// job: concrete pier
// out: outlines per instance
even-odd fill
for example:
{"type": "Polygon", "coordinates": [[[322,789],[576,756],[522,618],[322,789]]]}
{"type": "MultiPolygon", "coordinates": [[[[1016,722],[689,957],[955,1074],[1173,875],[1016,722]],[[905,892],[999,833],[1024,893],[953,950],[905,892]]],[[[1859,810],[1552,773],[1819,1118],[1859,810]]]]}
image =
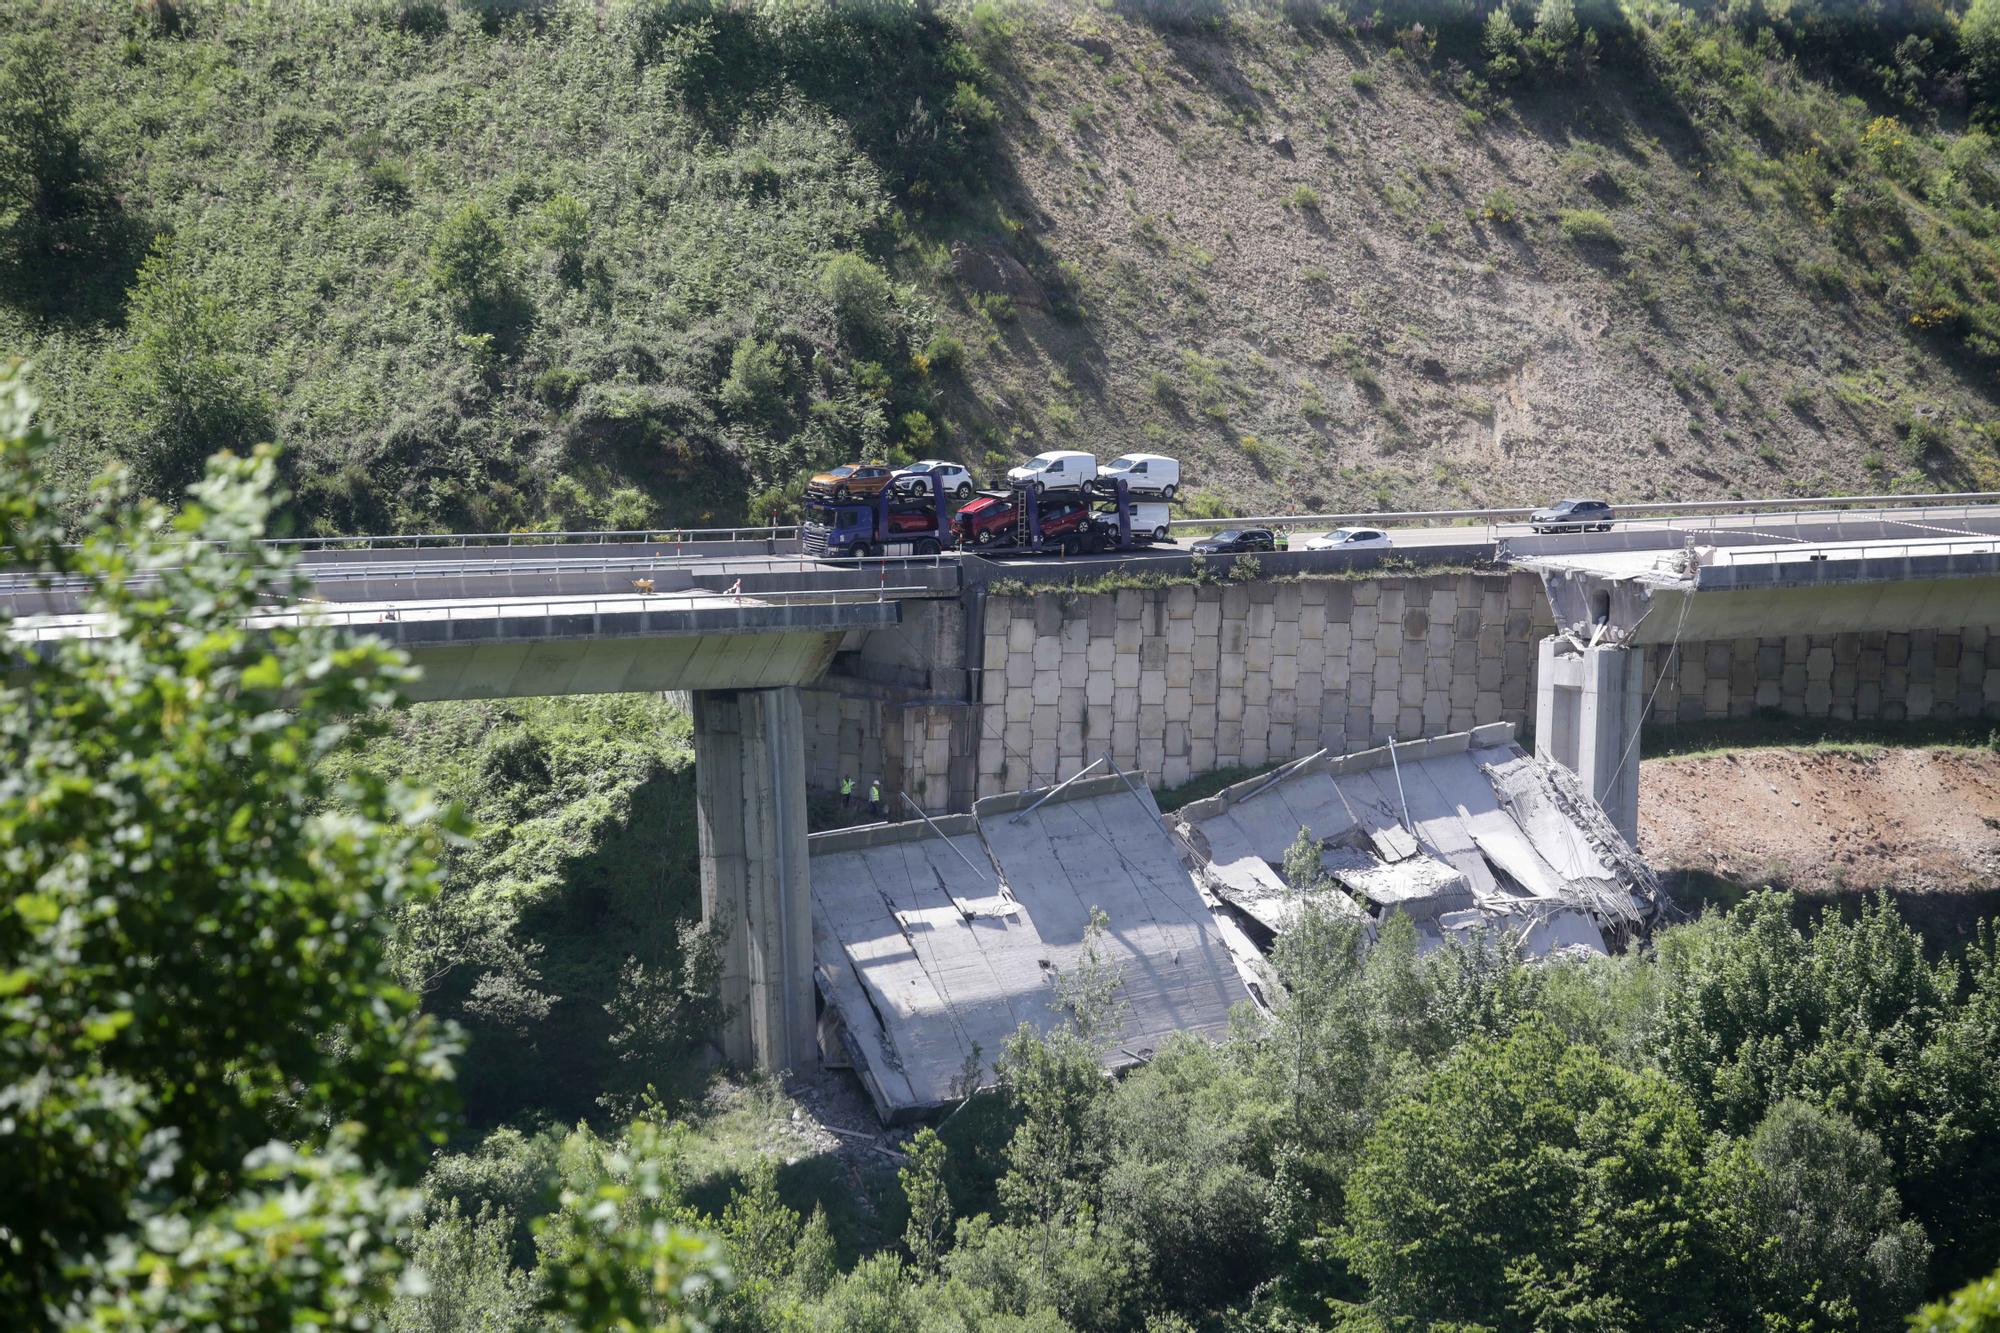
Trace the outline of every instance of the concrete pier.
{"type": "Polygon", "coordinates": [[[1639,749],[1636,732],[1644,716],[1643,650],[1618,647],[1592,647],[1581,649],[1562,635],[1543,638],[1539,649],[1535,735],[1536,754],[1571,769],[1602,807],[1625,839],[1636,847],[1639,785],[1639,749]]]}
{"type": "Polygon", "coordinates": [[[722,1033],[723,1054],[732,1061],[770,1072],[808,1067],[817,1059],[802,720],[797,688],[696,691],[692,694],[703,917],[724,931],[721,999],[729,1012],[722,1033]]]}

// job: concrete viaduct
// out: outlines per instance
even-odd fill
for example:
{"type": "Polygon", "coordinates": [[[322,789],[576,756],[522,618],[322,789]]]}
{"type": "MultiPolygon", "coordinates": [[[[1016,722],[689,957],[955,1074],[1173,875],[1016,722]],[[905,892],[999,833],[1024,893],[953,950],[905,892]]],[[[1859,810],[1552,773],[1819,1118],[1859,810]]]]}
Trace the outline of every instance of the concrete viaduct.
{"type": "MultiPolygon", "coordinates": [[[[1629,836],[1637,830],[1637,730],[1645,719],[1739,714],[1770,705],[1823,716],[1900,716],[1923,690],[1929,716],[2000,712],[2000,637],[1987,657],[1987,627],[2000,621],[2000,508],[1981,504],[1814,506],[1746,515],[1738,504],[1633,523],[1602,535],[1535,537],[1501,521],[1394,530],[1403,555],[1462,567],[1443,574],[1381,564],[1381,555],[1294,551],[1262,556],[1257,577],[1233,578],[1226,558],[1203,571],[1175,551],[1064,562],[954,558],[831,565],[805,560],[782,530],[682,542],[670,533],[524,545],[517,539],[367,539],[311,545],[301,555],[316,601],[272,608],[264,624],[304,618],[351,626],[401,645],[424,670],[418,700],[663,690],[688,691],[694,719],[704,915],[726,926],[724,1052],[733,1060],[775,1070],[810,1062],[816,1049],[805,839],[807,787],[874,775],[929,814],[966,810],[976,797],[1061,780],[1104,753],[1163,787],[1221,767],[1270,765],[1322,749],[1345,751],[1505,719],[1533,728],[1538,748],[1577,771],[1629,836]],[[1035,586],[1117,574],[1159,574],[1153,586],[1035,591],[1035,586]]],[[[94,632],[78,588],[0,574],[16,651],[94,632]]]]}

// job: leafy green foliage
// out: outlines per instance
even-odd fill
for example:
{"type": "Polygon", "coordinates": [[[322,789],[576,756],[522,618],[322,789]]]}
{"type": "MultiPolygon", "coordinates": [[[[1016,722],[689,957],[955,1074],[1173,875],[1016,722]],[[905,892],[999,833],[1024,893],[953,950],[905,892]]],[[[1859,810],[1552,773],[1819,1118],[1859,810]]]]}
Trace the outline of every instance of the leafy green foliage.
{"type": "Polygon", "coordinates": [[[2000,1079],[1987,1060],[2000,1036],[1993,1024],[1996,985],[2000,980],[1990,939],[1967,955],[1970,979],[1951,960],[1927,961],[1917,936],[1884,900],[1866,907],[1857,921],[1829,920],[1809,936],[1790,920],[1783,897],[1767,893],[1747,900],[1725,917],[1711,917],[1667,936],[1660,943],[1661,1065],[1689,1093],[1705,1122],[1718,1129],[1747,1134],[1776,1103],[1795,1097],[1846,1116],[1883,1142],[1905,1202],[1930,1232],[1946,1272],[1955,1277],[1992,1253],[1991,1155],[1975,1153],[1972,1144],[2000,1142],[2000,1079]]]}
{"type": "Polygon", "coordinates": [[[10,1089],[0,1189],[13,1203],[0,1306],[27,1318],[148,1324],[263,1319],[286,1324],[296,1309],[341,1326],[361,1323],[398,1265],[386,1237],[411,1207],[407,1184],[440,1131],[450,1044],[388,973],[392,915],[431,892],[436,839],[424,829],[431,810],[408,788],[359,775],[336,784],[314,766],[342,742],[348,716],[392,701],[408,669],[385,648],[307,624],[249,631],[241,618],[299,587],[283,557],[264,547],[277,471],[271,454],[219,459],[172,522],[109,481],[89,495],[71,546],[56,545],[60,500],[44,487],[53,444],[29,422],[34,404],[12,371],[0,380],[0,540],[28,564],[80,581],[86,607],[116,633],[32,654],[0,686],[0,841],[9,909],[0,919],[0,1085],[10,1089]]]}
{"type": "Polygon", "coordinates": [[[926,1127],[912,1140],[909,1152],[910,1164],[899,1169],[899,1180],[905,1192],[909,1215],[903,1241],[918,1272],[935,1272],[942,1254],[951,1213],[949,1196],[944,1176],[946,1149],[934,1130],[926,1127]]]}
{"type": "Polygon", "coordinates": [[[1992,1275],[1969,1284],[1946,1300],[1925,1307],[1910,1319],[1911,1333],[1996,1333],[2000,1328],[2000,1270],[1992,1275]]]}
{"type": "Polygon", "coordinates": [[[94,267],[93,280],[128,278],[135,229],[121,217],[103,166],[87,145],[76,108],[69,61],[58,43],[43,33],[16,33],[0,46],[0,290],[45,319],[101,318],[100,301],[78,298],[77,283],[94,267]]]}
{"type": "Polygon", "coordinates": [[[505,238],[486,210],[477,203],[467,203],[448,215],[440,224],[429,247],[431,271],[441,291],[462,306],[469,307],[490,298],[508,278],[505,238]]]}
{"type": "Polygon", "coordinates": [[[1725,1173],[1751,1234],[1767,1238],[1756,1274],[1761,1309],[1782,1311],[1801,1327],[1889,1327],[1922,1293],[1931,1246],[1920,1225],[1902,1218],[1889,1163],[1878,1141],[1844,1117],[1794,1100],[1776,1104],[1745,1142],[1739,1168],[1725,1173]]]}
{"type": "Polygon", "coordinates": [[[472,1333],[489,1327],[520,1327],[532,1317],[536,1297],[530,1276],[513,1265],[511,1254],[513,1220],[508,1214],[481,1208],[475,1217],[466,1217],[454,1198],[432,1211],[415,1233],[409,1256],[414,1277],[390,1308],[388,1325],[393,1333],[472,1333]]]}
{"type": "Polygon", "coordinates": [[[1392,1318],[1460,1322],[1505,1330],[1606,1324],[1637,1329],[1730,1327],[1730,1235],[1703,1187],[1707,1142],[1686,1098],[1664,1078],[1620,1070],[1594,1051],[1570,1047],[1546,1027],[1532,1026],[1499,1043],[1470,1042],[1411,1098],[1393,1107],[1369,1141],[1349,1190],[1350,1230],[1345,1250],[1369,1283],[1375,1305],[1392,1318]]]}

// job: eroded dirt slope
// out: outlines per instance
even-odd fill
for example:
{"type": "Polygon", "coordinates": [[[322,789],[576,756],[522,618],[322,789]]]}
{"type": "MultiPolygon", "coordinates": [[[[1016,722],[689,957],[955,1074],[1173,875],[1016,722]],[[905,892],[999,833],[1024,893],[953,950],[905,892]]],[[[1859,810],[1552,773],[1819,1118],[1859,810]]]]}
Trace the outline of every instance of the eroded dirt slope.
{"type": "Polygon", "coordinates": [[[1891,885],[1906,892],[1955,892],[2000,887],[2000,754],[1948,749],[1881,750],[1863,753],[1770,749],[1724,755],[1651,760],[1642,765],[1641,848],[1661,871],[1694,871],[1742,884],[1774,884],[1813,894],[1891,885]]]}

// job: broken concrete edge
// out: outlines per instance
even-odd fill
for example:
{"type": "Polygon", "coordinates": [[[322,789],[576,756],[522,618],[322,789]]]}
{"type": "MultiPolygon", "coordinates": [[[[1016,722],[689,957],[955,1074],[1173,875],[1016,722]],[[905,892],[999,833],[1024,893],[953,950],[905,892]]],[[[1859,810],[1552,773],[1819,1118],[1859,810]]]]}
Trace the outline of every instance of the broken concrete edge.
{"type": "Polygon", "coordinates": [[[977,836],[978,829],[975,817],[970,814],[934,815],[928,823],[921,819],[904,822],[887,822],[821,832],[808,836],[808,848],[811,855],[860,850],[931,838],[942,832],[946,837],[977,836]]]}
{"type": "Polygon", "coordinates": [[[1092,799],[1125,791],[1137,792],[1157,817],[1158,811],[1147,786],[1140,776],[1114,774],[1045,787],[981,798],[974,803],[972,818],[979,819],[1012,813],[1024,809],[1053,794],[1052,803],[1059,804],[1074,800],[1092,799]]]}
{"type": "MultiPolygon", "coordinates": [[[[1299,764],[1273,781],[1268,772],[1232,785],[1207,798],[1185,804],[1174,815],[1186,827],[1221,814],[1261,791],[1277,787],[1304,774],[1324,774],[1336,778],[1392,765],[1390,749],[1387,745],[1341,755],[1321,754],[1299,764]]],[[[1395,744],[1395,762],[1420,762],[1430,758],[1478,749],[1500,748],[1517,744],[1514,724],[1502,721],[1474,727],[1470,730],[1395,744]]]]}

